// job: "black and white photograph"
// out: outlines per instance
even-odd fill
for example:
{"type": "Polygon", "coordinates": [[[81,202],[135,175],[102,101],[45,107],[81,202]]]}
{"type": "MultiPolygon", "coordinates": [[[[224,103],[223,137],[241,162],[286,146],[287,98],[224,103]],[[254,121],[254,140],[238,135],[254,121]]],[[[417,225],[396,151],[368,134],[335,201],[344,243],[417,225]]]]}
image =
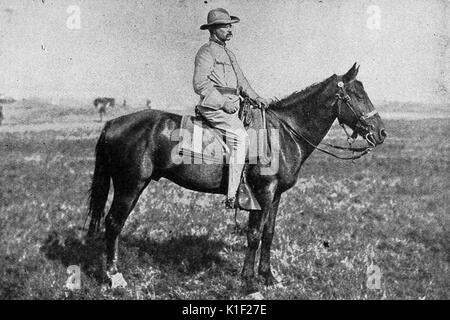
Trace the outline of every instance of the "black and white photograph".
{"type": "Polygon", "coordinates": [[[179,318],[214,317],[241,315],[265,316],[273,314],[269,301],[326,300],[448,300],[450,296],[450,0],[60,0],[0,0],[0,300],[167,300],[179,302],[171,311],[179,318]]]}

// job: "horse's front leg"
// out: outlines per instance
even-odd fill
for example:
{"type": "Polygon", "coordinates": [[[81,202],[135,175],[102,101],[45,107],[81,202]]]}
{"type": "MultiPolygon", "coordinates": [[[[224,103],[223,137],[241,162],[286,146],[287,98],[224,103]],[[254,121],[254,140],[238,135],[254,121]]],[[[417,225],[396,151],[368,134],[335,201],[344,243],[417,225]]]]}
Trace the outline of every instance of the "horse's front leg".
{"type": "Polygon", "coordinates": [[[272,285],[277,282],[275,278],[272,273],[270,263],[270,254],[271,246],[274,234],[275,224],[276,217],[280,200],[280,194],[277,194],[275,197],[267,217],[267,221],[264,226],[263,235],[262,233],[261,252],[259,266],[258,270],[258,274],[264,277],[266,285],[272,285]]]}
{"type": "Polygon", "coordinates": [[[256,291],[256,282],[254,269],[255,263],[256,252],[258,248],[261,238],[262,228],[263,222],[264,210],[259,211],[251,211],[249,215],[249,219],[247,233],[248,248],[247,249],[242,272],[242,278],[244,281],[246,287],[245,290],[248,294],[256,291]]]}
{"type": "Polygon", "coordinates": [[[264,226],[267,220],[267,216],[272,210],[272,206],[274,195],[274,186],[272,185],[267,188],[263,194],[257,195],[257,198],[262,208],[262,211],[250,211],[247,234],[248,247],[247,249],[242,272],[242,277],[245,283],[247,293],[256,292],[255,264],[256,252],[259,246],[264,226]]]}

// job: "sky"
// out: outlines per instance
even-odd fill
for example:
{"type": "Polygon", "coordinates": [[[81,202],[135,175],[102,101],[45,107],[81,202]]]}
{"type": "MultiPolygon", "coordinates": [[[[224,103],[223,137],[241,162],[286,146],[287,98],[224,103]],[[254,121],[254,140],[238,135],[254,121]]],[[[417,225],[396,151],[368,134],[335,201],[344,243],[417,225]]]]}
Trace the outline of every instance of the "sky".
{"type": "Polygon", "coordinates": [[[191,108],[198,102],[198,96],[193,92],[192,81],[195,54],[202,44],[208,41],[209,33],[198,28],[205,22],[208,11],[221,6],[242,20],[233,26],[234,38],[228,43],[250,83],[260,95],[268,97],[282,97],[335,74],[344,74],[356,61],[361,65],[358,77],[372,101],[406,101],[432,103],[450,103],[450,0],[434,0],[361,1],[353,0],[242,0],[236,1],[214,0],[54,0],[0,0],[0,92],[20,99],[33,96],[58,98],[65,97],[92,99],[98,96],[110,96],[133,103],[145,103],[145,99],[150,98],[154,107],[173,109],[191,108]]]}

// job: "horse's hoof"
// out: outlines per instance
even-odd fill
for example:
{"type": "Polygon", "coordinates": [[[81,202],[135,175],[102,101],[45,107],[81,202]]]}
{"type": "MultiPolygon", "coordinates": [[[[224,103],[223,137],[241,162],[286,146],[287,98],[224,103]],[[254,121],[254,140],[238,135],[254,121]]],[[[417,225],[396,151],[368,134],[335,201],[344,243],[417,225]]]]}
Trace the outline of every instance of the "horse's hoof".
{"type": "Polygon", "coordinates": [[[109,267],[107,267],[106,272],[107,277],[110,279],[111,279],[111,277],[118,273],[118,269],[116,265],[115,264],[109,267]]]}
{"type": "Polygon", "coordinates": [[[278,283],[277,279],[275,278],[271,270],[270,269],[267,271],[259,271],[258,274],[264,278],[266,287],[267,286],[271,286],[274,285],[278,283]]]}
{"type": "Polygon", "coordinates": [[[118,272],[114,273],[116,274],[111,275],[110,280],[111,282],[110,287],[113,289],[121,287],[123,288],[127,287],[127,283],[124,278],[122,274],[118,272]]]}
{"type": "Polygon", "coordinates": [[[274,276],[273,276],[271,272],[269,275],[265,276],[265,285],[268,286],[272,286],[278,283],[278,282],[274,276]]]}
{"type": "Polygon", "coordinates": [[[245,295],[249,295],[255,293],[259,291],[258,288],[257,284],[255,279],[250,279],[252,280],[245,280],[244,285],[244,291],[245,295]]]}
{"type": "Polygon", "coordinates": [[[253,300],[264,300],[265,298],[260,292],[257,292],[250,294],[246,296],[246,299],[253,300]]]}

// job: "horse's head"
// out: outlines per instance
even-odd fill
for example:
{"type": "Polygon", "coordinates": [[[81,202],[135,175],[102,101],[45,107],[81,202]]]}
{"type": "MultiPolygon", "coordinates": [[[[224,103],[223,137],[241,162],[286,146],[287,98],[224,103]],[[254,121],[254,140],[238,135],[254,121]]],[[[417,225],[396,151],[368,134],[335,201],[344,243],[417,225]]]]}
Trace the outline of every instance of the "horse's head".
{"type": "Polygon", "coordinates": [[[336,82],[333,83],[335,92],[333,105],[337,110],[337,116],[340,123],[348,126],[354,130],[352,137],[355,138],[358,134],[366,140],[370,145],[374,146],[382,143],[387,135],[383,122],[378,114],[364,89],[363,84],[356,79],[359,69],[355,63],[345,75],[341,76],[337,76],[336,82]]]}

